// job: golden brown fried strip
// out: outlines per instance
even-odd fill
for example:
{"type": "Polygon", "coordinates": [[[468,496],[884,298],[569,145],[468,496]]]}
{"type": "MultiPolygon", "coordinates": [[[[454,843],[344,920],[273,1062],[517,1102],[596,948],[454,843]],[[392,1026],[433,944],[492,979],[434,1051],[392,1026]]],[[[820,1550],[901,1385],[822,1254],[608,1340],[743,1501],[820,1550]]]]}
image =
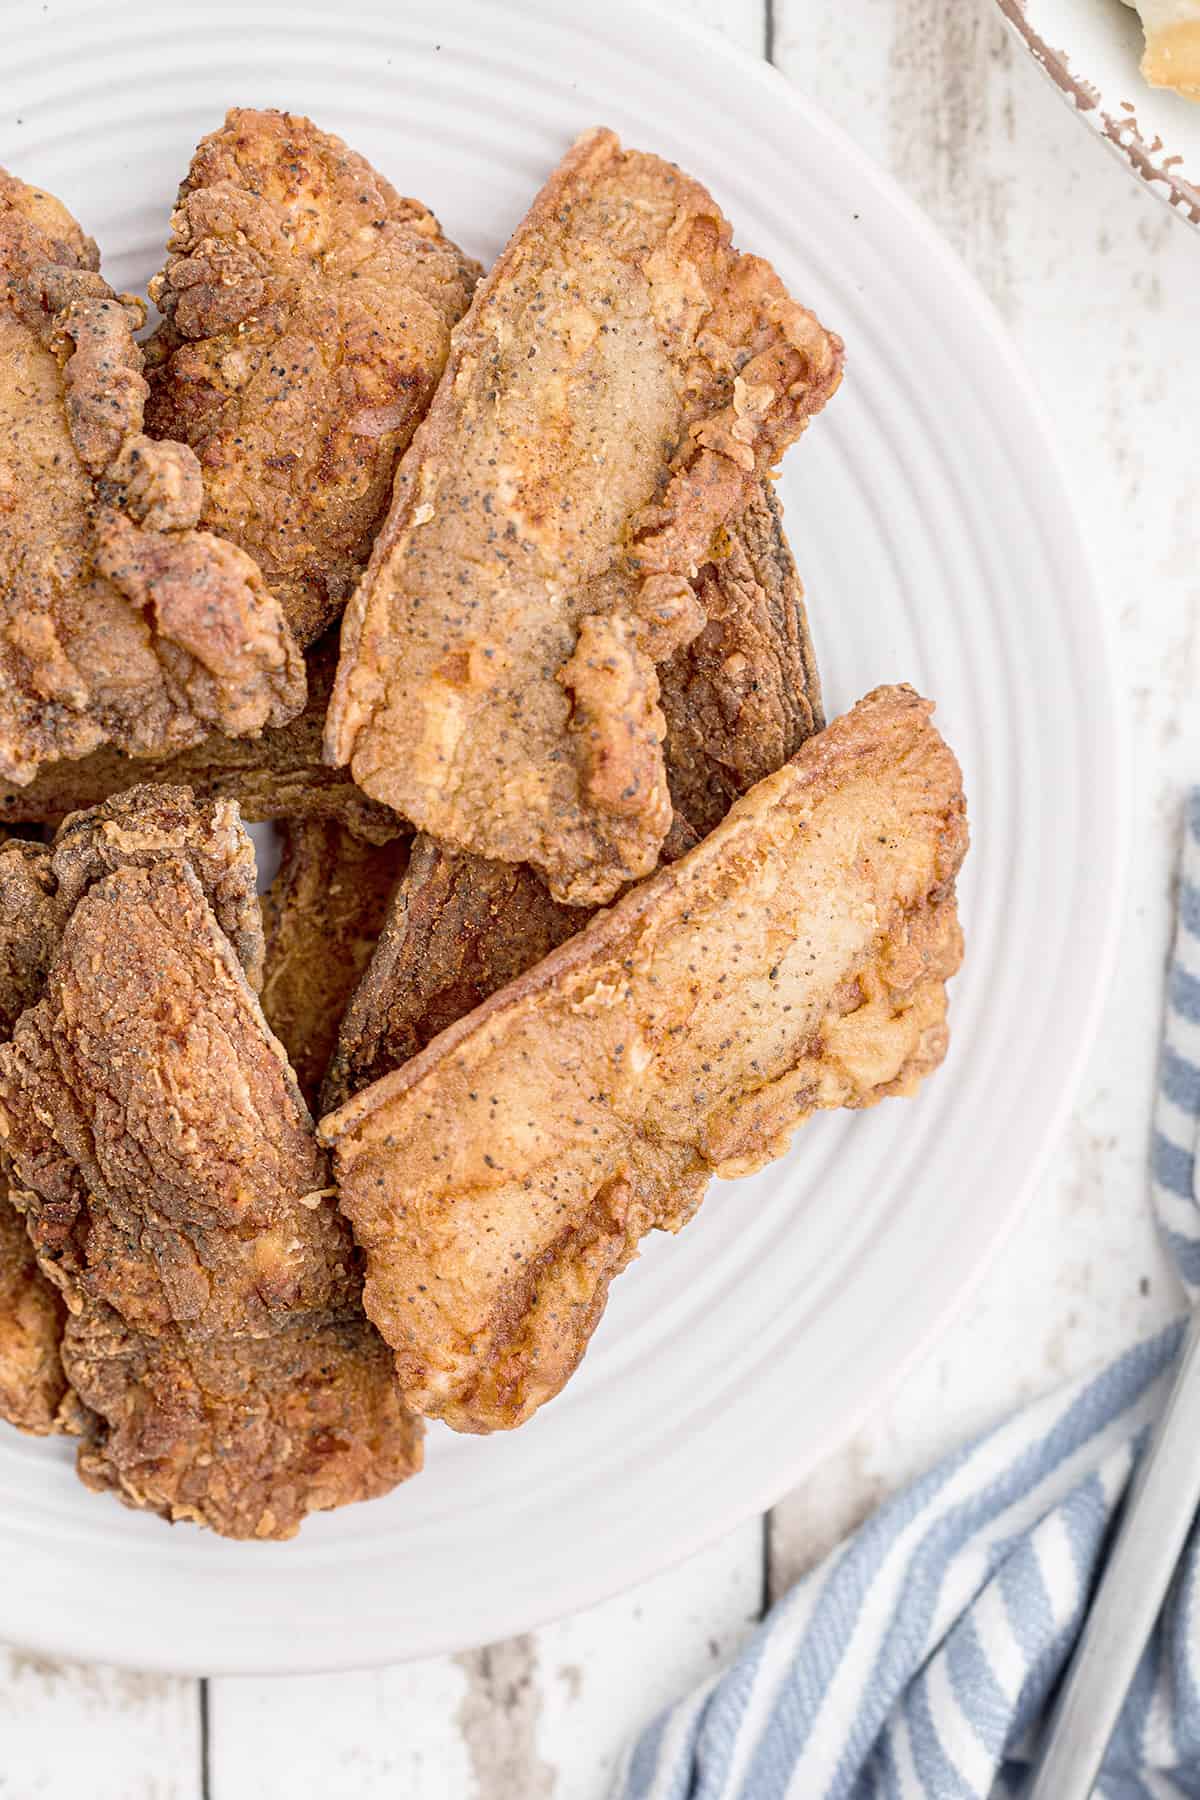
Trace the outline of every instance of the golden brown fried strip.
{"type": "Polygon", "coordinates": [[[197,742],[214,728],[242,736],[291,717],[304,702],[303,665],[295,641],[253,561],[233,546],[194,530],[201,488],[195,457],[180,443],[153,443],[141,433],[145,386],[133,331],[145,316],[139,302],[115,295],[98,274],[95,248],[57,202],[0,171],[0,775],[16,785],[31,782],[41,764],[84,755],[106,742],[134,754],[156,754],[197,742]]]}
{"type": "Polygon", "coordinates": [[[308,700],[303,712],[283,727],[265,730],[258,739],[238,741],[214,734],[194,748],[164,760],[133,759],[107,748],[76,761],[49,765],[26,787],[0,781],[0,819],[10,824],[57,823],[72,812],[90,809],[114,794],[148,783],[186,784],[198,798],[228,799],[236,802],[243,817],[254,822],[278,818],[324,820],[342,825],[372,843],[384,843],[408,831],[394,812],[368,799],[345,771],[331,769],[322,762],[321,739],[337,653],[336,634],[307,653],[308,700]]]}
{"type": "Polygon", "coordinates": [[[967,844],[960,770],[912,689],[878,689],[747,794],[709,837],[436,1040],[423,1053],[322,1121],[320,1136],[333,1146],[342,1205],[367,1256],[366,1307],[396,1351],[398,1377],[410,1405],[466,1431],[514,1427],[560,1389],[580,1360],[614,1277],[650,1228],[679,1229],[699,1203],[710,1174],[746,1174],[784,1151],[795,1128],[816,1108],[870,1105],[886,1094],[910,1093],[946,1051],[946,981],[961,957],[953,883],[967,844]]]}
{"type": "Polygon", "coordinates": [[[221,128],[201,141],[179,194],[166,266],[150,288],[166,318],[147,348],[150,385],[146,427],[153,437],[180,438],[198,455],[205,479],[201,523],[253,555],[302,645],[312,642],[341,610],[364,565],[388,505],[395,465],[429,404],[449,350],[450,330],[465,311],[479,269],[445,238],[429,210],[399,195],[366,161],[303,116],[234,108],[221,128]]]}
{"type": "MultiPolygon", "coordinates": [[[[146,836],[133,839],[130,863],[121,866],[101,822],[90,863],[75,819],[63,844],[66,873],[91,869],[66,921],[39,1002],[23,1013],[0,1057],[0,1128],[42,1266],[63,1289],[70,1311],[61,1351],[67,1376],[92,1416],[79,1459],[87,1483],[116,1488],[127,1502],[238,1536],[291,1536],[308,1511],[382,1493],[420,1466],[419,1428],[399,1403],[386,1351],[361,1312],[357,1261],[295,1080],[194,871],[221,867],[219,852],[205,859],[169,840],[157,860],[145,858],[146,836]]],[[[140,800],[160,808],[162,790],[122,797],[127,816],[140,800]]]]}
{"type": "MultiPolygon", "coordinates": [[[[786,761],[823,722],[818,676],[799,582],[772,488],[765,482],[730,532],[725,556],[701,570],[695,585],[709,623],[662,670],[667,767],[676,821],[662,855],[671,861],[718,824],[734,798],[786,761]]],[[[419,835],[370,963],[346,1011],[321,1095],[322,1110],[331,1111],[372,1081],[409,1060],[437,1034],[582,928],[592,912],[556,903],[533,869],[448,850],[419,835]]]]}
{"type": "MultiPolygon", "coordinates": [[[[77,898],[96,877],[123,863],[147,864],[169,850],[189,861],[252,980],[262,979],[263,941],[253,851],[229,803],[195,805],[187,791],[163,788],[148,796],[123,797],[63,827],[53,847],[15,839],[0,846],[0,1039],[10,1038],[20,1016],[40,998],[66,921],[77,898]]],[[[79,1429],[82,1410],[69,1390],[59,1354],[67,1311],[57,1290],[40,1270],[23,1221],[11,1202],[6,1176],[0,1171],[0,1416],[26,1430],[79,1429]]]]}
{"type": "Polygon", "coordinates": [[[385,920],[389,901],[409,857],[407,839],[396,839],[384,846],[369,845],[335,822],[309,821],[286,827],[281,867],[262,903],[268,956],[261,998],[266,1020],[286,1048],[305,1101],[312,1106],[328,1065],[343,1012],[370,959],[385,920]]]}
{"type": "Polygon", "coordinates": [[[656,669],[705,625],[690,579],[755,493],[766,471],[837,388],[842,345],[791,299],[768,264],[732,250],[729,227],[711,196],[669,163],[622,149],[610,131],[582,137],[552,176],[474,299],[427,417],[398,471],[392,509],[347,614],[326,742],[331,761],[350,764],[358,784],[443,842],[502,860],[532,862],[564,904],[600,903],[654,866],[671,820],[656,669]]]}

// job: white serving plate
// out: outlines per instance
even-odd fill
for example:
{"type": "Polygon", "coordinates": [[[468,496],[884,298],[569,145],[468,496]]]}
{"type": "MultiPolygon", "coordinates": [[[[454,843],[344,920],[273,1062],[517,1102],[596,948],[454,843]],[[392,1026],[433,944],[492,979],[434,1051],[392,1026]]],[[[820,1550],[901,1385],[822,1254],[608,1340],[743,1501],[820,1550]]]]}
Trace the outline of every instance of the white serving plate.
{"type": "Polygon", "coordinates": [[[679,1239],[657,1238],[620,1282],[578,1379],[520,1433],[475,1439],[430,1429],[427,1473],[385,1500],[313,1519],[290,1545],[239,1545],[133,1513],[76,1485],[68,1447],[4,1434],[0,1443],[0,1636],[50,1652],[181,1671],[300,1671],[383,1662],[493,1640],[632,1584],[772,1504],[876,1408],[949,1317],[1014,1219],[1062,1122],[1105,986],[1120,895],[1125,825],[1119,721],[1103,625],[1084,548],[1030,383],[990,306],[956,259],[894,185],[779,76],[707,36],[624,0],[582,13],[544,1],[323,7],[295,0],[219,0],[202,8],[18,0],[0,19],[5,76],[0,161],[62,195],[101,242],[111,280],[137,287],[158,264],[171,198],[196,140],[232,103],[288,106],[343,134],[403,190],[422,196],[470,251],[490,259],[573,134],[601,121],[708,181],[747,246],[772,258],[791,287],[847,339],[847,380],[827,413],[788,458],[781,491],[804,577],[831,712],[881,682],[907,678],[939,701],[938,721],[963,759],[975,840],[961,887],[969,957],[952,993],[953,1051],[917,1102],[812,1121],[786,1160],[752,1180],[718,1189],[679,1239]]]}
{"type": "Polygon", "coordinates": [[[1175,212],[1193,225],[1200,225],[1200,103],[1149,85],[1139,71],[1144,40],[1138,14],[1120,0],[996,0],[1008,22],[1080,118],[1175,212]]]}

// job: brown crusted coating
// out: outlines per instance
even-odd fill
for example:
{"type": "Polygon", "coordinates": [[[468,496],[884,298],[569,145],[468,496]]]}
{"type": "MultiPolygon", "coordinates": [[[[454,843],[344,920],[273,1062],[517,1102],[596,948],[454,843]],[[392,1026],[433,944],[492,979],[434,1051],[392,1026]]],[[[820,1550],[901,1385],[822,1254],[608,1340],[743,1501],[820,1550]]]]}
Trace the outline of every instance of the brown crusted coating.
{"type": "Polygon", "coordinates": [[[668,778],[674,807],[701,838],[717,826],[735,799],[791,758],[810,735],[824,727],[820,685],[800,581],[783,528],[782,510],[770,482],[764,482],[727,533],[724,556],[703,566],[694,585],[706,623],[698,635],[660,667],[661,704],[667,726],[666,747],[668,778]]]}
{"type": "Polygon", "coordinates": [[[93,877],[74,902],[39,1002],[25,1012],[0,1056],[0,1130],[43,1268],[58,1282],[70,1312],[62,1349],[65,1372],[92,1416],[80,1454],[80,1472],[90,1485],[116,1488],[127,1502],[239,1537],[289,1537],[310,1510],[382,1493],[420,1466],[419,1428],[401,1407],[382,1346],[361,1312],[356,1258],[295,1080],[187,858],[171,847],[147,862],[147,843],[134,843],[131,863],[104,872],[114,842],[109,836],[99,856],[74,860],[93,877]]]}
{"type": "Polygon", "coordinates": [[[197,797],[235,800],[243,817],[256,822],[278,818],[326,820],[339,823],[371,842],[381,845],[409,829],[392,811],[367,798],[344,770],[333,770],[322,762],[321,739],[337,654],[336,633],[307,653],[308,698],[304,711],[288,723],[248,740],[212,735],[193,748],[163,760],[131,759],[108,747],[77,761],[47,765],[27,787],[0,781],[0,820],[10,824],[57,823],[69,813],[89,809],[116,793],[148,783],[187,784],[197,797]]]}
{"type": "Polygon", "coordinates": [[[71,213],[54,195],[25,183],[0,168],[0,210],[12,213],[10,223],[15,235],[23,233],[27,244],[24,261],[31,267],[48,260],[53,265],[97,272],[100,266],[99,250],[94,240],[85,235],[71,213]]]}
{"type": "Polygon", "coordinates": [[[249,557],[194,528],[200,487],[193,453],[180,444],[150,445],[140,432],[146,388],[133,332],[145,314],[139,302],[114,295],[96,271],[95,247],[52,199],[0,172],[0,775],[13,784],[28,784],[41,765],[113,744],[132,754],[157,754],[197,742],[214,728],[245,735],[292,716],[303,703],[303,663],[285,620],[249,557]]]}
{"type": "Polygon", "coordinates": [[[321,1109],[328,1112],[384,1074],[408,1061],[438,1034],[579,930],[591,915],[587,909],[566,908],[555,901],[533,869],[448,850],[423,834],[414,839],[408,867],[396,888],[375,948],[342,1016],[320,1094],[321,1109]]]}
{"type": "Polygon", "coordinates": [[[43,1435],[65,1427],[63,1408],[69,1389],[59,1352],[67,1310],[54,1286],[42,1275],[23,1219],[9,1200],[7,1179],[0,1168],[0,1418],[27,1432],[43,1435]]]}
{"type": "Polygon", "coordinates": [[[146,348],[151,393],[146,415],[151,434],[181,439],[197,453],[205,478],[201,523],[253,555],[302,645],[312,642],[340,612],[363,567],[388,505],[395,465],[429,404],[449,350],[450,330],[466,309],[478,269],[445,238],[429,210],[398,195],[366,161],[303,116],[233,108],[222,127],[201,141],[180,191],[166,266],[150,287],[165,320],[146,348]]]}
{"type": "MultiPolygon", "coordinates": [[[[66,919],[79,897],[94,880],[124,863],[146,866],[168,851],[187,859],[253,982],[262,979],[263,943],[253,850],[229,802],[195,804],[187,790],[160,788],[149,794],[123,796],[89,816],[69,820],[51,846],[16,840],[0,844],[0,1039],[10,1038],[19,1017],[41,997],[66,919]]],[[[8,1183],[0,1171],[0,1416],[26,1430],[77,1429],[81,1410],[69,1395],[59,1352],[66,1313],[60,1294],[40,1270],[24,1224],[8,1197],[8,1183]]]]}
{"type": "Polygon", "coordinates": [[[243,828],[234,802],[198,799],[186,786],[139,788],[111,798],[91,811],[68,818],[55,837],[49,861],[56,884],[55,902],[61,920],[68,916],[88,888],[105,875],[123,867],[152,868],[167,857],[188,864],[255,992],[261,987],[264,963],[263,921],[257,894],[257,874],[254,847],[243,828]]]}
{"type": "Polygon", "coordinates": [[[784,1151],[795,1128],[817,1108],[871,1105],[885,1094],[908,1093],[941,1060],[947,1043],[945,982],[961,958],[953,883],[968,842],[960,770],[930,721],[931,707],[908,688],[878,689],[748,793],[696,849],[639,886],[551,955],[441,1035],[422,1053],[321,1121],[320,1136],[334,1147],[341,1202],[367,1258],[365,1306],[395,1350],[401,1387],[413,1408],[473,1432],[516,1426],[561,1388],[581,1358],[610,1284],[650,1228],[679,1229],[698,1204],[710,1174],[746,1174],[784,1151]]]}
{"type": "Polygon", "coordinates": [[[690,577],[717,549],[724,526],[745,509],[767,471],[833,393],[841,374],[841,344],[789,298],[768,264],[732,250],[729,226],[705,189],[659,158],[623,150],[610,131],[582,137],[559,166],[476,294],[429,412],[398,470],[392,508],[347,614],[326,742],[331,761],[349,763],[360,786],[445,843],[505,861],[533,863],[565,904],[600,903],[653,867],[670,823],[656,668],[704,625],[690,577]]]}
{"type": "MultiPolygon", "coordinates": [[[[734,798],[787,761],[823,722],[817,672],[799,582],[783,530],[781,508],[766,482],[729,531],[725,556],[701,569],[695,582],[708,622],[693,642],[677,651],[662,670],[668,776],[676,824],[663,849],[663,860],[673,860],[719,823],[734,798]]],[[[419,835],[374,954],[345,1012],[321,1097],[322,1111],[332,1110],[372,1081],[409,1060],[436,1035],[583,927],[592,911],[560,905],[529,865],[506,864],[450,850],[419,835]]]]}
{"type": "Polygon", "coordinates": [[[57,945],[67,909],[58,893],[52,865],[52,853],[48,845],[16,839],[0,842],[0,1041],[9,1037],[21,1013],[39,997],[57,945]]]}
{"type": "Polygon", "coordinates": [[[371,957],[384,922],[390,898],[408,858],[408,840],[396,839],[383,847],[365,843],[334,821],[307,821],[286,827],[281,868],[261,904],[268,948],[261,998],[266,1020],[287,1051],[306,1103],[313,1105],[328,1064],[344,1009],[371,957]]]}
{"type": "MultiPolygon", "coordinates": [[[[7,1178],[0,1159],[0,1417],[26,1431],[42,1434],[59,1428],[67,1386],[59,1353],[65,1310],[57,1292],[40,1272],[24,1223],[9,1199],[7,1178]]],[[[64,910],[57,895],[47,846],[13,840],[0,843],[0,1040],[9,1037],[19,1015],[39,996],[57,943],[64,910]]]]}
{"type": "MultiPolygon", "coordinates": [[[[408,865],[394,889],[374,950],[343,1011],[320,1094],[320,1111],[330,1112],[374,1081],[408,1061],[441,1032],[583,928],[595,909],[568,907],[554,900],[538,874],[526,864],[508,864],[447,849],[422,833],[413,838],[408,865]]],[[[698,840],[678,814],[661,853],[666,863],[685,853],[698,840]]]]}
{"type": "Polygon", "coordinates": [[[231,1538],[293,1537],[307,1514],[382,1495],[421,1469],[422,1422],[405,1411],[397,1393],[389,1350],[355,1302],[279,1318],[268,1335],[201,1334],[181,1330],[155,1337],[126,1327],[116,1310],[96,1306],[86,1329],[71,1321],[65,1347],[74,1379],[105,1423],[81,1444],[78,1460],[80,1478],[97,1492],[117,1487],[127,1503],[151,1508],[174,1520],[191,1519],[231,1538]]]}

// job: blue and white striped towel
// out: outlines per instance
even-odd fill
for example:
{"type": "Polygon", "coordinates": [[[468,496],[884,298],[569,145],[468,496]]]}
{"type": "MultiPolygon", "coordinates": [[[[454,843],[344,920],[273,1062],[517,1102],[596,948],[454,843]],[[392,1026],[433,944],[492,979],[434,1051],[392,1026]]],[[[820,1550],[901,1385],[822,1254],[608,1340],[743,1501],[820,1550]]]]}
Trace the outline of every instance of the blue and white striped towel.
{"type": "MultiPolygon", "coordinates": [[[[625,1756],[615,1787],[616,1800],[1002,1800],[1021,1793],[1053,1690],[1072,1650],[1103,1564],[1109,1529],[1170,1385],[1182,1324],[1132,1348],[1105,1370],[1060,1390],[959,1451],[889,1503],[777,1604],[734,1665],[655,1721],[625,1756]]],[[[1144,1655],[1095,1790],[1105,1800],[1153,1800],[1162,1795],[1200,1797],[1200,1540],[1194,1527],[1157,1629],[1144,1655]]],[[[1162,1226],[1192,1300],[1200,1296],[1200,1197],[1195,1180],[1200,1116],[1200,796],[1198,789],[1188,803],[1175,954],[1170,976],[1153,1154],[1153,1195],[1162,1226]]]]}

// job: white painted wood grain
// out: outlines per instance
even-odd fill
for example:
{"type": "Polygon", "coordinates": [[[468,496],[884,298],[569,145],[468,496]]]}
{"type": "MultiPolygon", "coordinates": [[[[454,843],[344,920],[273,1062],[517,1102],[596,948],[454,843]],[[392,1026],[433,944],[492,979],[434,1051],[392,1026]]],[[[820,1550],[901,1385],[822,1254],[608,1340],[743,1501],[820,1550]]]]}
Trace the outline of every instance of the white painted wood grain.
{"type": "Polygon", "coordinates": [[[611,1601],[532,1633],[483,1650],[376,1672],[273,1680],[220,1679],[209,1682],[210,1800],[257,1800],[263,1795],[316,1796],[331,1800],[588,1800],[603,1793],[629,1733],[735,1653],[758,1616],[762,1592],[762,1531],[754,1520],[698,1557],[611,1601]]]}
{"type": "Polygon", "coordinates": [[[310,1795],[331,1800],[464,1800],[471,1792],[469,1754],[459,1723],[467,1682],[449,1657],[379,1671],[268,1680],[219,1679],[208,1682],[209,1800],[238,1800],[286,1794],[300,1800],[310,1795]]]}
{"type": "Polygon", "coordinates": [[[202,1800],[198,1684],[193,1681],[52,1661],[35,1655],[0,1649],[0,1795],[6,1800],[202,1800]]]}

